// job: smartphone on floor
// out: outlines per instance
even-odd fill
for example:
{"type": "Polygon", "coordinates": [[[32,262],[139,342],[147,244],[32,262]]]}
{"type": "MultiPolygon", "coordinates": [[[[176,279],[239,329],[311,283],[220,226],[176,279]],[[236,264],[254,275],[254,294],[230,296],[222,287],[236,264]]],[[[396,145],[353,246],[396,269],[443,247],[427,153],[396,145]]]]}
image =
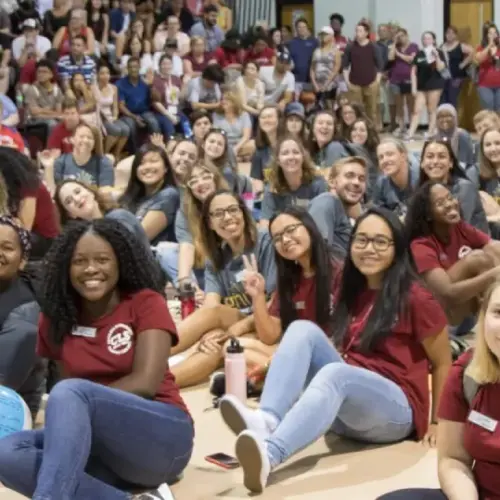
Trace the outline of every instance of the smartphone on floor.
{"type": "Polygon", "coordinates": [[[234,469],[239,467],[239,463],[236,458],[224,453],[215,453],[205,457],[205,460],[216,465],[225,469],[234,469]]]}

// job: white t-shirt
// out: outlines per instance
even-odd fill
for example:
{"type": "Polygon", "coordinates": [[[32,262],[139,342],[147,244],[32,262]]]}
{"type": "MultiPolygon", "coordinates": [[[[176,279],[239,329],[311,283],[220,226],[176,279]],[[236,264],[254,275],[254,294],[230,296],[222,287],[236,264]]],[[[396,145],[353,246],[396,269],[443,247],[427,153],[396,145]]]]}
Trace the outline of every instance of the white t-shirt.
{"type": "MultiPolygon", "coordinates": [[[[183,67],[182,58],[175,54],[172,58],[172,70],[171,74],[174,76],[181,77],[183,76],[183,67]]],[[[162,56],[164,52],[155,52],[153,56],[153,64],[155,71],[159,71],[159,63],[162,56]]]]}
{"type": "MultiPolygon", "coordinates": [[[[26,44],[26,38],[24,34],[14,39],[12,43],[12,53],[15,60],[19,60],[26,44]]],[[[49,39],[41,35],[37,35],[35,45],[36,49],[42,56],[53,47],[49,39]]]]}
{"type": "Polygon", "coordinates": [[[279,102],[282,97],[284,92],[288,91],[291,92],[295,92],[295,76],[289,71],[287,71],[282,79],[276,79],[275,70],[274,66],[264,66],[260,68],[260,79],[263,81],[265,89],[265,104],[275,104],[279,102]]]}

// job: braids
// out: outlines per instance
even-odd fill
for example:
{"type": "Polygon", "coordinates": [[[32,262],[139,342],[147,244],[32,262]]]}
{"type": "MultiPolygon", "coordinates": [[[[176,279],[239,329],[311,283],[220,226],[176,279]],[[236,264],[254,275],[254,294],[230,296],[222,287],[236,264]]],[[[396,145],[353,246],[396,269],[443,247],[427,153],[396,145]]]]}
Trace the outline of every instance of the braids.
{"type": "Polygon", "coordinates": [[[164,295],[164,280],[158,270],[158,266],[152,254],[119,222],[107,219],[99,219],[91,221],[82,221],[70,223],[65,231],[54,242],[46,258],[46,269],[41,292],[41,310],[49,320],[51,326],[49,334],[54,344],[61,344],[65,336],[69,335],[78,322],[80,298],[71,286],[70,273],[71,262],[75,247],[82,236],[90,232],[101,237],[107,241],[113,249],[117,259],[119,276],[117,287],[121,292],[131,293],[146,289],[150,289],[164,295]]]}

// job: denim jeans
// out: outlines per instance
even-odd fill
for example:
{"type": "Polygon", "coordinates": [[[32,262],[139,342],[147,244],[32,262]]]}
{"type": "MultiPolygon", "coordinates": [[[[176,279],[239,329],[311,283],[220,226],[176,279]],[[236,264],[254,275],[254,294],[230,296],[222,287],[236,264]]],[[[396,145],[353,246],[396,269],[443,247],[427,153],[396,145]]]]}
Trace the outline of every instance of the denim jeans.
{"type": "Polygon", "coordinates": [[[441,490],[433,489],[415,488],[413,489],[408,489],[396,491],[380,496],[375,500],[446,500],[447,498],[441,490]]]}
{"type": "Polygon", "coordinates": [[[444,81],[444,88],[440,100],[440,104],[444,104],[447,103],[452,105],[457,109],[458,100],[464,79],[460,78],[452,78],[444,81]]]}
{"type": "MultiPolygon", "coordinates": [[[[165,246],[160,245],[156,247],[155,251],[157,259],[161,267],[170,277],[174,285],[178,286],[178,271],[179,249],[179,245],[170,244],[165,246]]],[[[204,287],[204,269],[194,269],[191,273],[191,277],[193,284],[197,284],[202,290],[204,287]]]]}
{"type": "MultiPolygon", "coordinates": [[[[131,144],[134,149],[133,152],[137,149],[138,141],[138,134],[139,126],[135,120],[131,117],[126,116],[122,116],[120,119],[126,123],[130,129],[130,138],[131,144]]],[[[148,112],[141,113],[140,116],[145,122],[149,133],[160,133],[160,127],[155,115],[152,111],[146,111],[148,112]]]]}
{"type": "Polygon", "coordinates": [[[154,113],[161,129],[162,134],[167,138],[175,135],[177,127],[179,128],[184,136],[188,138],[192,137],[192,132],[189,120],[184,114],[180,113],[178,117],[180,122],[175,126],[170,119],[164,115],[160,113],[154,113]]]}
{"type": "Polygon", "coordinates": [[[68,379],[58,383],[50,394],[46,411],[45,429],[19,432],[0,440],[0,482],[10,489],[35,500],[72,500],[85,499],[114,500],[131,498],[126,489],[136,487],[153,488],[178,476],[186,466],[191,456],[193,444],[193,425],[189,416],[181,410],[169,404],[148,400],[135,395],[81,379],[68,379]]]}
{"type": "Polygon", "coordinates": [[[272,435],[266,440],[270,461],[273,467],[283,462],[290,456],[313,442],[330,430],[340,435],[358,440],[376,443],[386,443],[399,441],[407,437],[413,430],[412,410],[402,389],[393,382],[378,374],[365,369],[346,364],[325,334],[317,325],[309,321],[300,320],[294,322],[288,327],[271,363],[261,399],[261,409],[275,417],[279,423],[272,435]]]}
{"type": "Polygon", "coordinates": [[[500,88],[478,87],[478,92],[482,109],[493,110],[491,111],[500,112],[500,88]]]}

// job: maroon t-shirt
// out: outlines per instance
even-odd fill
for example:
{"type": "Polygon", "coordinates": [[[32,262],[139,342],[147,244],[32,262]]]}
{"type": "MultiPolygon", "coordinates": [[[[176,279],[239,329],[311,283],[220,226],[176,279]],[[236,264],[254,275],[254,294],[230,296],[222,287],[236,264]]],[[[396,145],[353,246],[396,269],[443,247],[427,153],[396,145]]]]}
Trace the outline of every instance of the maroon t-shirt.
{"type": "Polygon", "coordinates": [[[498,500],[500,496],[500,477],[499,473],[500,467],[500,424],[492,431],[484,428],[471,421],[470,414],[472,410],[484,416],[497,423],[500,419],[500,383],[493,383],[480,386],[474,398],[470,407],[464,395],[463,380],[463,374],[472,356],[472,351],[467,351],[455,362],[451,368],[441,396],[438,414],[439,419],[462,423],[464,424],[463,439],[463,446],[474,461],[473,472],[481,500],[498,500]]]}
{"type": "Polygon", "coordinates": [[[207,52],[203,54],[203,58],[200,63],[194,59],[192,55],[193,54],[186,54],[183,58],[183,59],[190,61],[192,66],[192,70],[195,72],[203,72],[204,69],[208,66],[208,62],[213,59],[214,59],[214,57],[212,53],[207,52]]]}
{"type": "Polygon", "coordinates": [[[381,375],[397,384],[405,394],[413,412],[413,419],[417,438],[422,440],[428,428],[430,406],[428,381],[429,369],[429,362],[422,344],[425,339],[440,334],[447,325],[447,318],[441,306],[428,290],[416,283],[411,286],[409,294],[409,306],[406,314],[397,319],[389,335],[377,342],[369,354],[358,350],[359,338],[371,313],[378,291],[368,289],[358,297],[358,306],[355,311],[350,327],[345,337],[342,353],[347,364],[364,368],[381,375]]]}
{"type": "MultiPolygon", "coordinates": [[[[121,301],[113,311],[89,324],[85,323],[78,326],[95,329],[95,334],[91,337],[72,334],[65,336],[61,346],[52,345],[49,338],[49,320],[42,313],[40,316],[37,349],[37,353],[42,357],[62,362],[64,373],[70,378],[81,378],[105,385],[109,385],[132,372],[136,346],[138,336],[152,329],[163,330],[172,337],[172,345],[178,344],[178,335],[165,299],[159,293],[145,289],[122,297],[121,301]]],[[[163,380],[154,399],[158,401],[171,404],[188,413],[187,407],[182,399],[174,378],[165,360],[165,372],[163,380]]]]}
{"type": "Polygon", "coordinates": [[[448,243],[444,244],[435,235],[417,238],[411,242],[411,250],[419,273],[423,274],[434,269],[439,268],[448,269],[465,256],[472,250],[481,249],[490,241],[490,237],[486,234],[464,221],[460,222],[450,227],[450,238],[448,243]]]}
{"type": "Polygon", "coordinates": [[[41,181],[39,185],[35,190],[23,190],[21,193],[23,198],[36,198],[35,216],[32,228],[32,232],[46,238],[52,239],[58,236],[60,231],[58,220],[56,213],[56,209],[50,193],[44,184],[41,181]]]}
{"type": "Polygon", "coordinates": [[[55,126],[48,138],[47,145],[47,149],[59,149],[63,153],[73,153],[73,145],[70,140],[74,132],[68,130],[64,122],[61,122],[55,126]]]}
{"type": "Polygon", "coordinates": [[[245,57],[245,61],[251,61],[257,63],[260,67],[265,66],[273,66],[273,59],[276,55],[275,50],[269,47],[265,47],[261,52],[255,52],[253,49],[248,51],[245,57]]]}

